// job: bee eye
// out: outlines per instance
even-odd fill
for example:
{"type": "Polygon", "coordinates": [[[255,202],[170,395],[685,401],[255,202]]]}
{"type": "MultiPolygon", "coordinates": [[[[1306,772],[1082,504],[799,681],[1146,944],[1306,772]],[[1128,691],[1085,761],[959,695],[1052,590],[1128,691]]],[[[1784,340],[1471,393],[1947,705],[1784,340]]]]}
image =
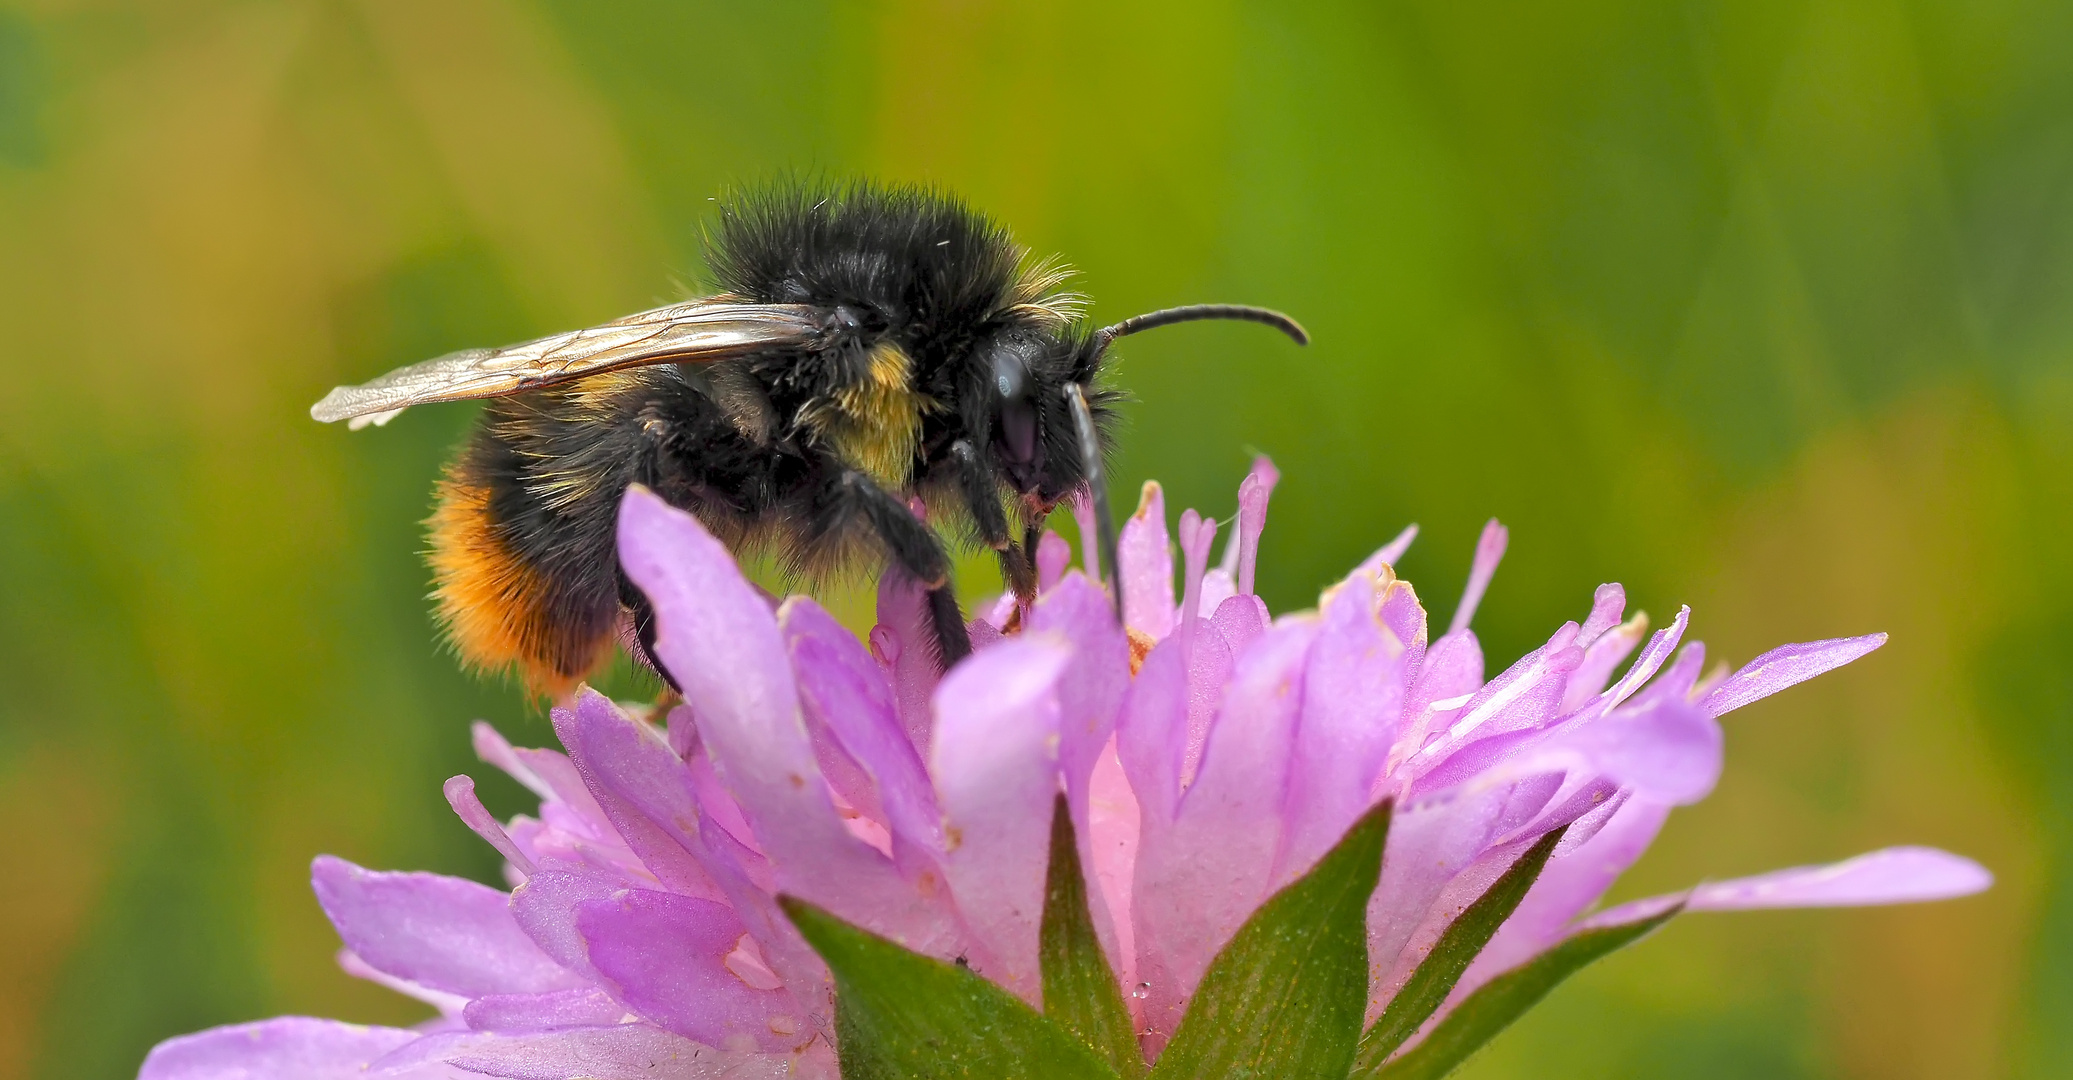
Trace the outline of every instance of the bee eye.
{"type": "Polygon", "coordinates": [[[1036,430],[1036,417],[1031,403],[1024,398],[1014,397],[1004,402],[1001,417],[1002,440],[1008,460],[1022,464],[1032,464],[1035,456],[1036,430]]]}

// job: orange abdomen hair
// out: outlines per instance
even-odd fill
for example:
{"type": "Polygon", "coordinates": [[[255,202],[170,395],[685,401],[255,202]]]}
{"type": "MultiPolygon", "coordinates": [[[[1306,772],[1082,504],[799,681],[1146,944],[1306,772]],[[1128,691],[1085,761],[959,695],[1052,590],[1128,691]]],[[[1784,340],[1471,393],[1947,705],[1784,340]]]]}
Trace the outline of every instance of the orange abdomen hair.
{"type": "Polygon", "coordinates": [[[464,457],[437,487],[438,504],[429,521],[429,563],[434,575],[438,618],[463,661],[483,671],[516,670],[530,692],[560,700],[609,657],[615,620],[593,613],[573,619],[559,609],[557,584],[517,554],[504,526],[494,517],[491,487],[468,477],[464,457]]]}

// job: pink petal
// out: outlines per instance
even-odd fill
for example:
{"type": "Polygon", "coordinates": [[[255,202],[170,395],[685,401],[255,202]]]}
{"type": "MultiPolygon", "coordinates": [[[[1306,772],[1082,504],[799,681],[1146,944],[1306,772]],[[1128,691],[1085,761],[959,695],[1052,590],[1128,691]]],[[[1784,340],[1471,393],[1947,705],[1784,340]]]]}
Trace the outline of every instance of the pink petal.
{"type": "Polygon", "coordinates": [[[1393,816],[1378,888],[1369,901],[1367,916],[1371,1019],[1397,987],[1400,958],[1451,881],[1481,857],[1494,839],[1502,834],[1511,792],[1505,788],[1470,790],[1459,788],[1429,799],[1401,805],[1393,816]]]}
{"type": "Polygon", "coordinates": [[[1059,636],[1072,648],[1071,656],[1057,687],[1061,716],[1059,759],[1080,830],[1085,831],[1086,784],[1096,759],[1111,738],[1124,697],[1131,682],[1129,646],[1106,593],[1083,575],[1070,575],[1033,607],[1029,627],[1032,633],[1059,636]]]}
{"type": "Polygon", "coordinates": [[[1450,1000],[1459,1000],[1497,975],[1525,962],[1563,939],[1574,919],[1599,899],[1618,876],[1631,866],[1651,844],[1669,815],[1669,805],[1628,797],[1590,838],[1567,852],[1558,849],[1524,899],[1463,976],[1450,1000]]]}
{"type": "Polygon", "coordinates": [[[1375,580],[1358,573],[1337,587],[1325,600],[1319,632],[1305,672],[1284,812],[1286,823],[1275,876],[1277,887],[1301,875],[1336,843],[1371,803],[1371,792],[1396,735],[1407,678],[1402,644],[1377,620],[1375,580]]]}
{"type": "Polygon", "coordinates": [[[550,714],[557,733],[597,807],[652,876],[674,891],[718,900],[723,894],[693,853],[697,841],[686,838],[675,819],[695,816],[689,773],[663,733],[626,715],[615,703],[587,687],[579,692],[573,707],[555,707],[550,714]]]}
{"type": "Polygon", "coordinates": [[[1217,710],[1221,705],[1235,659],[1235,651],[1214,621],[1198,620],[1184,657],[1187,667],[1187,735],[1181,779],[1182,789],[1193,782],[1217,710]]]}
{"type": "Polygon", "coordinates": [[[1597,636],[1586,648],[1584,661],[1569,678],[1561,712],[1570,713],[1582,709],[1605,690],[1614,670],[1641,642],[1647,633],[1648,621],[1646,614],[1637,612],[1635,616],[1597,636]]]}
{"type": "Polygon", "coordinates": [[[908,575],[890,569],[880,577],[877,604],[877,622],[870,634],[871,651],[888,673],[901,722],[918,754],[929,745],[930,699],[939,676],[925,589],[908,575]]]}
{"type": "Polygon", "coordinates": [[[925,767],[899,720],[892,689],[882,669],[873,662],[857,638],[809,598],[793,597],[779,611],[780,624],[800,683],[801,699],[809,718],[828,731],[871,780],[892,832],[928,851],[941,851],[940,817],[925,767]]]}
{"type": "MultiPolygon", "coordinates": [[[[659,839],[676,845],[701,869],[703,885],[689,895],[728,903],[743,920],[787,986],[801,1001],[818,1002],[826,991],[826,968],[776,907],[771,893],[780,885],[776,866],[735,839],[704,807],[695,767],[710,749],[701,738],[698,756],[684,763],[650,726],[634,720],[601,696],[586,692],[578,698],[574,725],[563,724],[565,738],[589,773],[598,780],[599,798],[615,816],[643,822],[659,839]]],[[[596,898],[595,894],[572,899],[562,919],[572,927],[577,902],[596,898]]],[[[869,916],[853,909],[847,917],[863,923],[885,914],[874,909],[869,916]]],[[[871,892],[860,888],[849,901],[853,906],[870,900],[871,892]]],[[[864,847],[872,866],[883,868],[883,857],[864,847]]],[[[887,908],[896,917],[908,909],[897,900],[887,908]]],[[[840,867],[815,865],[805,869],[840,873],[840,867]]],[[[863,847],[844,829],[843,844],[863,847]]]]}
{"type": "Polygon", "coordinates": [[[1210,622],[1227,644],[1235,658],[1265,632],[1271,621],[1266,605],[1258,597],[1248,593],[1241,593],[1231,597],[1218,606],[1210,622]]]}
{"type": "Polygon", "coordinates": [[[470,1000],[466,996],[433,989],[373,968],[349,949],[341,948],[334,956],[341,969],[350,976],[375,983],[393,991],[433,1006],[444,1018],[458,1018],[470,1000]]]}
{"type": "Polygon", "coordinates": [[[1578,646],[1587,649],[1601,637],[1619,624],[1625,608],[1626,598],[1623,586],[1617,583],[1601,584],[1594,592],[1592,609],[1581,628],[1577,642],[1578,646]]]}
{"type": "Polygon", "coordinates": [[[1174,624],[1173,561],[1164,512],[1163,493],[1157,481],[1145,481],[1137,510],[1126,520],[1120,532],[1118,549],[1126,624],[1156,640],[1171,632],[1174,624]]]}
{"type": "Polygon", "coordinates": [[[1062,577],[1071,558],[1071,547],[1057,532],[1046,529],[1039,540],[1036,556],[1039,592],[1049,591],[1062,577]]]}
{"type": "Polygon", "coordinates": [[[554,962],[524,935],[508,910],[506,894],[471,881],[427,873],[384,873],[369,871],[332,856],[320,856],[312,865],[312,886],[322,907],[348,948],[373,968],[430,988],[471,997],[494,993],[534,992],[580,986],[583,980],[554,962]]]}
{"type": "Polygon", "coordinates": [[[1391,770],[1424,748],[1435,731],[1444,730],[1472,694],[1483,686],[1484,660],[1478,640],[1470,629],[1445,634],[1426,651],[1405,701],[1403,721],[1396,746],[1391,749],[1391,770]]]}
{"type": "Polygon", "coordinates": [[[1239,489],[1239,526],[1237,538],[1240,542],[1240,554],[1236,574],[1237,594],[1250,595],[1253,591],[1260,538],[1263,532],[1271,494],[1281,476],[1270,459],[1263,455],[1257,457],[1239,489]]]}
{"type": "Polygon", "coordinates": [[[1700,708],[1677,697],[1623,710],[1555,732],[1547,741],[1497,762],[1470,782],[1474,785],[1504,784],[1542,773],[1565,772],[1576,778],[1600,778],[1632,791],[1637,799],[1686,806],[1709,794],[1721,773],[1724,740],[1718,723],[1700,708]]]}
{"type": "Polygon", "coordinates": [[[1782,646],[1766,652],[1730,676],[1711,692],[1704,702],[1704,707],[1715,716],[1719,716],[1850,662],[1882,646],[1887,640],[1887,634],[1879,633],[1858,637],[1834,639],[1782,646]]]}
{"type": "Polygon", "coordinates": [[[1111,966],[1123,986],[1134,985],[1136,957],[1132,919],[1132,887],[1142,819],[1136,796],[1125,774],[1113,741],[1097,761],[1090,782],[1090,826],[1078,834],[1088,854],[1082,865],[1090,867],[1116,940],[1103,942],[1111,966]]]}
{"type": "Polygon", "coordinates": [[[1992,884],[1992,874],[1975,861],[1932,848],[1908,846],[1878,850],[1832,864],[1785,869],[1754,876],[1700,885],[1691,891],[1686,909],[1696,911],[1879,905],[1947,899],[1981,892],[1992,884]]]}
{"type": "Polygon", "coordinates": [[[1600,697],[1607,707],[1617,705],[1635,693],[1656,673],[1675,650],[1689,624],[1690,610],[1688,606],[1683,606],[1671,625],[1653,635],[1637,660],[1613,687],[1600,697]]]}
{"type": "Polygon", "coordinates": [[[448,779],[443,787],[444,794],[456,814],[475,832],[501,854],[523,875],[530,875],[535,869],[533,862],[516,845],[502,827],[483,805],[476,794],[474,780],[466,775],[458,775],[448,779]]]}
{"type": "Polygon", "coordinates": [[[725,547],[689,514],[669,507],[645,489],[633,488],[622,502],[618,533],[622,567],[656,607],[658,632],[654,651],[677,680],[697,718],[700,738],[777,872],[777,887],[923,952],[942,946],[951,928],[942,923],[940,909],[901,877],[890,861],[845,829],[820,772],[800,711],[797,690],[774,613],[740,573],[725,547]]]}
{"type": "Polygon", "coordinates": [[[1472,695],[1447,724],[1410,763],[1408,774],[1420,778],[1417,790],[1431,790],[1461,780],[1458,764],[1445,768],[1461,748],[1492,737],[1543,726],[1556,718],[1569,675],[1582,661],[1585,653],[1574,645],[1579,630],[1575,623],[1567,623],[1542,647],[1524,657],[1472,695]]]}
{"type": "Polygon", "coordinates": [[[600,808],[596,805],[572,764],[564,755],[550,750],[515,748],[487,723],[477,720],[471,727],[474,747],[479,757],[505,771],[542,798],[544,818],[547,803],[558,803],[575,818],[567,823],[585,838],[617,840],[616,834],[600,808]]]}
{"type": "Polygon", "coordinates": [[[1414,523],[1407,526],[1389,542],[1372,554],[1356,568],[1355,573],[1363,573],[1378,579],[1383,578],[1383,568],[1392,568],[1408,550],[1418,534],[1419,526],[1414,523]]]}
{"type": "Polygon", "coordinates": [[[488,996],[471,1001],[462,1012],[469,1030],[505,1032],[530,1032],[572,1027],[586,1027],[618,1024],[626,1015],[626,1007],[600,989],[584,988],[533,994],[488,996]]]}
{"type": "MultiPolygon", "coordinates": [[[[1236,581],[1231,571],[1221,567],[1210,567],[1205,572],[1202,579],[1200,604],[1198,610],[1203,613],[1205,618],[1216,611],[1226,601],[1237,593],[1236,581]]],[[[1236,533],[1226,543],[1226,551],[1235,551],[1237,544],[1236,533]]]]}
{"type": "Polygon", "coordinates": [[[1508,542],[1508,530],[1493,517],[1484,527],[1479,540],[1466,587],[1450,625],[1450,634],[1467,629],[1505,552],[1508,542]]]}
{"type": "Polygon", "coordinates": [[[945,819],[945,867],[957,907],[988,956],[972,963],[985,975],[1032,1002],[1038,1001],[1037,930],[1041,915],[1052,802],[1058,789],[1059,703],[1057,683],[1072,655],[1069,646],[1055,637],[1027,635],[970,657],[943,680],[935,700],[936,726],[930,766],[945,819]]]}
{"type": "MultiPolygon", "coordinates": [[[[403,1029],[364,1026],[308,1017],[283,1017],[262,1021],[216,1028],[167,1040],[153,1048],[142,1065],[138,1080],[360,1080],[368,1063],[421,1037],[417,1032],[403,1029]]],[[[453,1070],[435,1065],[403,1074],[414,1080],[455,1077],[453,1070]]]]}
{"type": "MultiPolygon", "coordinates": [[[[1379,610],[1381,620],[1405,647],[1407,668],[1415,670],[1422,664],[1428,648],[1427,616],[1411,583],[1399,579],[1384,584],[1379,610]]],[[[1479,653],[1477,659],[1478,681],[1480,678],[1481,662],[1479,653]]]]}
{"type": "Polygon", "coordinates": [[[779,1051],[794,1045],[805,1024],[803,1013],[787,991],[750,987],[724,963],[747,929],[726,905],[649,890],[623,890],[609,898],[579,903],[576,922],[590,959],[614,997],[650,1023],[712,1046],[779,1051]]]}
{"type": "Polygon", "coordinates": [[[576,923],[577,906],[586,901],[608,898],[627,886],[626,882],[595,874],[543,869],[513,891],[509,908],[517,924],[538,947],[567,969],[583,974],[587,981],[597,981],[598,975],[591,965],[576,923]]]}
{"type": "Polygon", "coordinates": [[[1144,836],[1134,889],[1140,979],[1151,983],[1146,1003],[1147,1024],[1169,1034],[1207,965],[1266,894],[1282,828],[1282,802],[1295,733],[1304,665],[1320,627],[1316,618],[1289,618],[1271,629],[1239,661],[1209,737],[1198,777],[1183,797],[1173,826],[1144,836]]]}
{"type": "Polygon", "coordinates": [[[568,1080],[571,1076],[595,1080],[721,1080],[776,1080],[787,1075],[788,1056],[720,1051],[642,1023],[519,1034],[475,1032],[441,1034],[421,1038],[375,1062],[365,1075],[383,1077],[418,1074],[401,1072],[442,1062],[468,1072],[518,1080],[568,1080]]]}
{"type": "Polygon", "coordinates": [[[1194,627],[1203,614],[1203,578],[1217,526],[1213,519],[1204,519],[1191,508],[1184,511],[1180,519],[1179,534],[1183,557],[1183,596],[1177,622],[1177,632],[1191,640],[1194,627]]]}
{"type": "Polygon", "coordinates": [[[1170,824],[1179,802],[1190,745],[1190,704],[1187,674],[1184,669],[1186,642],[1175,636],[1155,646],[1147,656],[1136,678],[1132,681],[1121,712],[1117,736],[1118,756],[1150,829],[1170,824]]]}

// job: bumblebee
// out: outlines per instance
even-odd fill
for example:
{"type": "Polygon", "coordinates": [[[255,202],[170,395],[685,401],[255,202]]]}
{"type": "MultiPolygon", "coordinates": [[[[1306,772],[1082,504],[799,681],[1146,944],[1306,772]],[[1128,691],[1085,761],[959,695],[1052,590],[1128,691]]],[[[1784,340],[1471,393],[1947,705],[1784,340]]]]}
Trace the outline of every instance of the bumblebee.
{"type": "Polygon", "coordinates": [[[808,578],[886,559],[926,587],[938,659],[946,667],[971,650],[944,540],[914,508],[947,509],[965,519],[963,531],[997,552],[1008,584],[1026,600],[1036,589],[1031,553],[1047,515],[1073,492],[1089,491],[1100,519],[1101,566],[1114,568],[1114,535],[1100,475],[1119,394],[1102,380],[1111,342],[1144,329],[1203,318],[1263,322],[1306,344],[1304,330],[1284,314],[1250,306],[1202,305],[1151,312],[1099,330],[1089,326],[1061,262],[1033,260],[1000,225],[939,191],[863,184],[829,187],[794,184],[746,192],[723,204],[705,247],[720,293],[517,345],[452,353],[331,392],[310,410],[317,421],[380,425],[413,404],[492,398],[437,490],[437,507],[428,523],[439,620],[464,660],[481,670],[517,669],[531,691],[559,698],[608,658],[616,642],[656,672],[654,611],[617,565],[614,528],[622,492],[638,483],[692,514],[733,549],[773,549],[787,569],[808,578]]]}

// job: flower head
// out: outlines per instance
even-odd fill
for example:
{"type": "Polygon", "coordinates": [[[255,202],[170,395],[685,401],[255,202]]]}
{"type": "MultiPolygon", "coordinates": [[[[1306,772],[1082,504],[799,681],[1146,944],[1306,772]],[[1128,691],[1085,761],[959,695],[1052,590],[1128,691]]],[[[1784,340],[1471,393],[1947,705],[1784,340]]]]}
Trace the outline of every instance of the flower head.
{"type": "Polygon", "coordinates": [[[1032,1003],[1041,996],[1038,947],[1054,799],[1063,791],[1088,876],[1091,916],[1149,1056],[1170,1038],[1212,959],[1266,899],[1301,876],[1380,800],[1395,803],[1380,883],[1368,903],[1369,1017],[1380,1013],[1462,910],[1544,837],[1565,829],[1532,888],[1454,988],[1450,1003],[1576,934],[1682,903],[1687,910],[1884,903],[1957,896],[1986,887],[1986,871],[1959,857],[1913,847],[1723,883],[1590,915],[1609,884],[1647,848],[1671,808],[1705,797],[1722,768],[1720,715],[1877,649],[1883,635],[1784,646],[1729,674],[1702,675],[1703,647],[1682,642],[1688,610],[1651,635],[1616,584],[1598,589],[1588,615],[1490,679],[1471,622],[1508,539],[1494,521],[1482,534],[1465,597],[1438,634],[1413,588],[1391,570],[1416,533],[1411,528],[1324,592],[1316,610],[1273,617],[1252,589],[1259,540],[1276,474],[1263,458],[1242,485],[1235,535],[1210,567],[1217,523],[1189,510],[1178,519],[1179,597],[1161,493],[1153,484],[1121,533],[1117,573],[1127,628],[1118,627],[1107,591],[1067,564],[1065,542],[1048,535],[1039,550],[1040,599],[1024,612],[1007,596],[973,622],[976,653],[937,679],[921,590],[893,574],[880,582],[879,625],[861,642],[806,596],[772,605],[696,520],[638,489],[626,496],[618,523],[622,565],[658,611],[657,653],[686,702],[654,726],[590,690],[552,713],[564,752],[515,748],[478,723],[477,751],[541,796],[539,816],[495,821],[462,776],[446,785],[455,812],[506,858],[511,892],[438,875],[371,872],[327,856],[312,870],[317,897],[345,940],[344,967],[435,1005],[441,1018],[409,1031],[286,1017],[162,1043],[143,1067],[148,1080],[281,1076],[704,1077],[834,1073],[830,972],[776,904],[789,894],[923,954],[957,961],[1032,1003]]]}

